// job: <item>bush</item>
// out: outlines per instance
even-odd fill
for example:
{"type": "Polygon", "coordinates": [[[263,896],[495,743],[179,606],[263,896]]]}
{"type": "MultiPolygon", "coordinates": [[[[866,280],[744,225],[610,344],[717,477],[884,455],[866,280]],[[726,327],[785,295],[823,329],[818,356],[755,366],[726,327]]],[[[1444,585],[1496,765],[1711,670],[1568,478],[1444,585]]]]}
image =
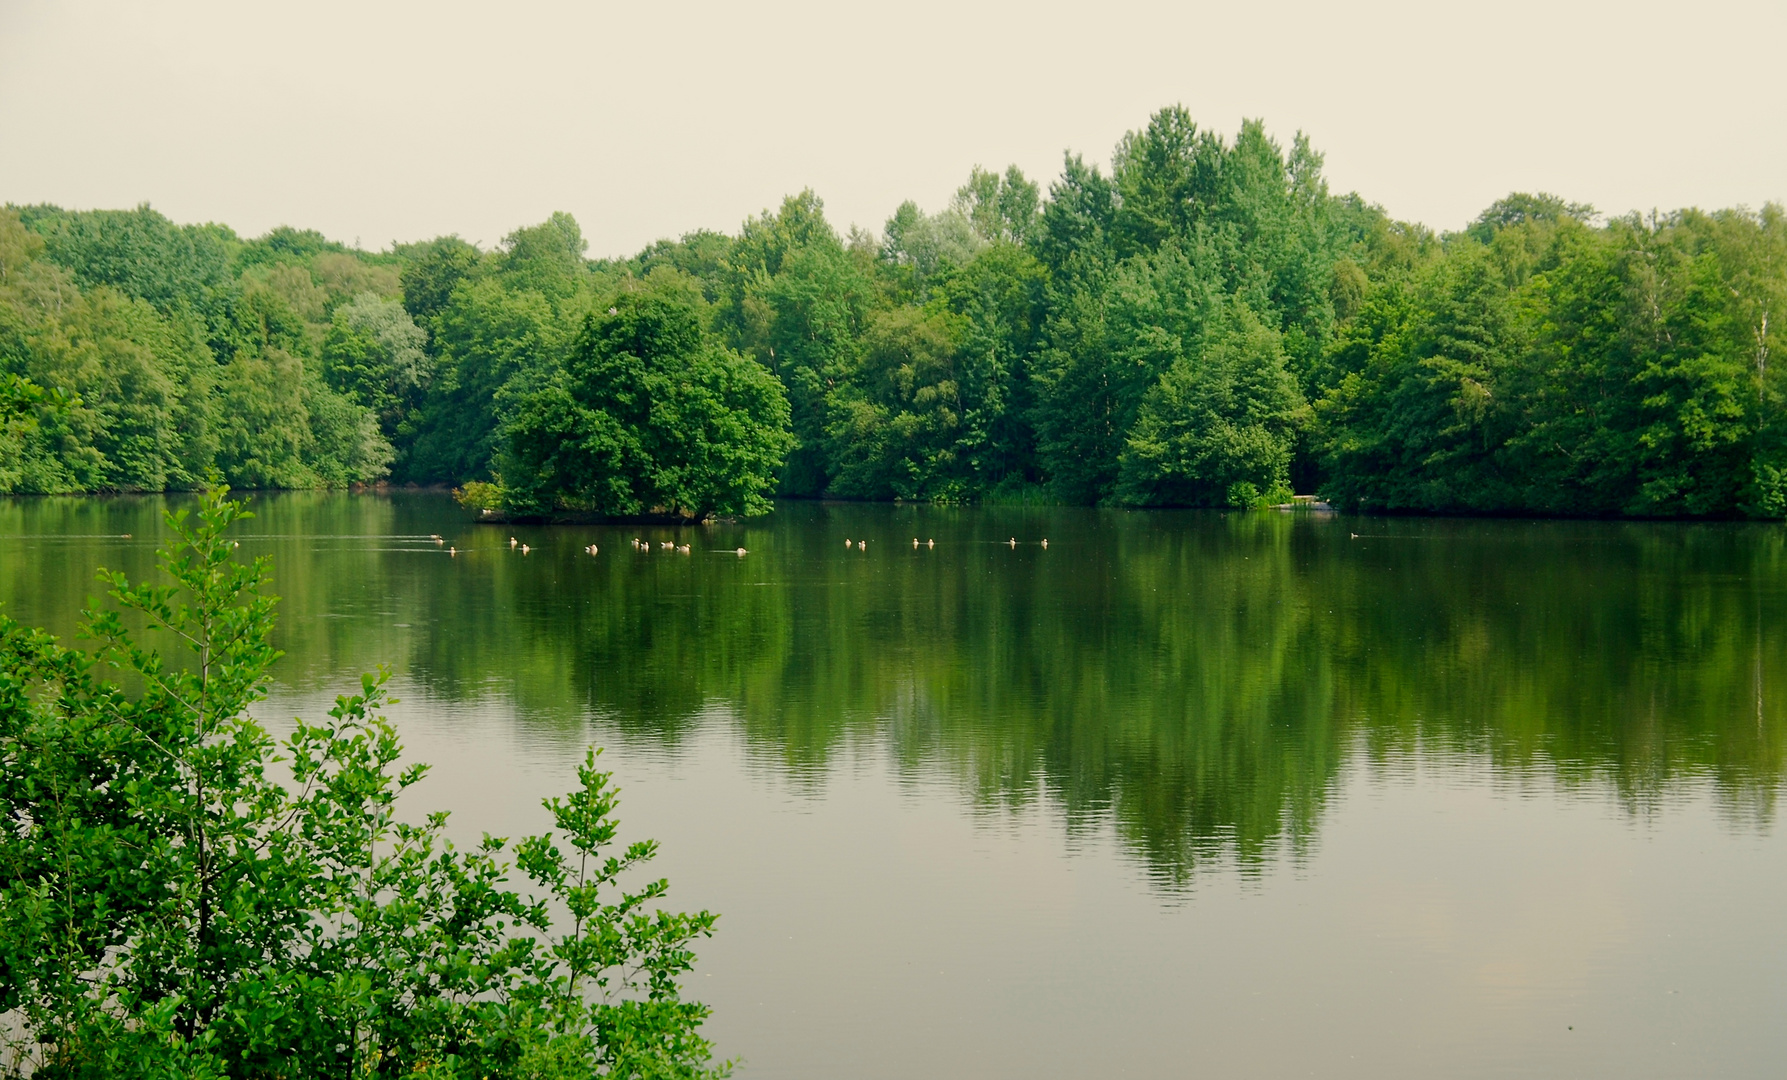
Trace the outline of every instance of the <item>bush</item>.
{"type": "Polygon", "coordinates": [[[558,831],[519,842],[513,857],[532,892],[510,889],[502,839],[463,852],[443,837],[444,812],[410,824],[395,817],[395,797],[424,776],[424,765],[400,765],[400,740],[381,712],[388,673],[364,675],[359,693],[339,698],[328,718],[277,742],[246,713],[268,686],[274,599],[262,593],[269,561],[237,562],[224,531],[245,512],[220,489],[207,493],[195,523],[169,515],[177,535],[160,560],[173,585],[130,584],[121,574],[105,574],[116,609],[87,613],[83,633],[98,645],[93,654],[67,649],[45,634],[0,617],[0,1009],[9,1014],[0,1072],[49,1080],[64,1078],[563,1077],[702,1077],[724,1075],[697,1031],[708,1010],[681,999],[676,980],[693,966],[692,940],[711,935],[717,916],[662,911],[663,879],[627,892],[619,879],[655,855],[651,841],[614,849],[616,791],[591,750],[568,797],[546,801],[558,831]],[[167,659],[134,641],[118,608],[172,638],[185,655],[167,659]],[[553,913],[569,913],[570,932],[551,934],[553,913]],[[288,764],[290,787],[269,775],[276,760],[288,764]]]}
{"type": "Polygon", "coordinates": [[[487,511],[501,507],[501,488],[496,484],[479,481],[468,481],[462,487],[453,489],[452,496],[458,504],[470,510],[487,511]]]}

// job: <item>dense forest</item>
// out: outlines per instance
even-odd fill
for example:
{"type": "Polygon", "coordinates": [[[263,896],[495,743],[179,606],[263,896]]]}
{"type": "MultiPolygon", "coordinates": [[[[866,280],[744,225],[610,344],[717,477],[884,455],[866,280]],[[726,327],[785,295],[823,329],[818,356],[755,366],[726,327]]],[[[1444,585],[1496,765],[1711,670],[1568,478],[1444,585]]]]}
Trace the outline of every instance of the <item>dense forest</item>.
{"type": "Polygon", "coordinates": [[[0,492],[145,491],[197,487],[211,471],[240,487],[340,486],[378,481],[461,484],[480,502],[520,513],[753,513],[781,497],[1244,507],[1315,492],[1350,510],[1787,517],[1787,436],[1783,376],[1771,366],[1787,310],[1787,223],[1779,206],[1610,218],[1551,195],[1510,194],[1460,232],[1437,235],[1326,186],[1321,157],[1300,135],[1287,148],[1250,121],[1230,139],[1167,107],[1118,143],[1107,172],[1071,153],[1047,191],[1018,171],[975,170],[943,210],[901,204],[879,234],[838,232],[811,191],[743,223],[735,236],[700,230],[623,259],[590,259],[577,221],[559,213],[486,251],[451,235],[371,255],[289,227],[246,241],[222,225],[179,226],[153,210],[71,211],[39,205],[0,210],[0,492]]]}

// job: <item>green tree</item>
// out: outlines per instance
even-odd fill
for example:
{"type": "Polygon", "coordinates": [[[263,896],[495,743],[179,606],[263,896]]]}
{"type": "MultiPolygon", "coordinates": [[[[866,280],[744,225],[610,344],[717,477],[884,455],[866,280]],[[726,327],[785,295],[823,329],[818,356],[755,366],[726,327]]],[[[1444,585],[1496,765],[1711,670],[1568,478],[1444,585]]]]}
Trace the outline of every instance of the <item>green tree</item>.
{"type": "Polygon", "coordinates": [[[400,282],[404,307],[419,324],[426,324],[430,318],[445,309],[459,283],[477,271],[481,257],[478,248],[454,235],[412,245],[400,245],[398,250],[403,259],[400,282]]]}
{"type": "Polygon", "coordinates": [[[45,256],[71,272],[82,286],[109,285],[134,298],[145,300],[164,313],[181,307],[205,312],[217,296],[228,292],[233,279],[232,266],[240,242],[229,229],[219,226],[178,226],[145,203],[132,210],[63,211],[54,207],[25,207],[26,222],[45,239],[45,256]]]}
{"type": "Polygon", "coordinates": [[[386,437],[394,437],[401,422],[419,405],[433,375],[434,359],[424,350],[427,338],[400,303],[364,292],[350,303],[335,309],[332,325],[321,349],[322,373],[329,386],[374,412],[386,437]]]}
{"type": "Polygon", "coordinates": [[[964,404],[955,366],[961,319],[911,308],[898,308],[877,314],[867,332],[862,362],[852,376],[851,389],[833,395],[830,431],[833,477],[828,491],[851,498],[959,499],[968,494],[955,452],[962,435],[964,404]]]}
{"type": "Polygon", "coordinates": [[[1492,511],[1519,505],[1519,482],[1500,458],[1516,419],[1509,414],[1514,377],[1509,366],[1524,353],[1520,327],[1508,287],[1487,250],[1469,240],[1412,284],[1388,286],[1369,298],[1335,344],[1335,352],[1354,357],[1337,363],[1346,373],[1318,404],[1327,477],[1322,494],[1339,505],[1376,510],[1492,511]]]}
{"type": "Polygon", "coordinates": [[[1586,204],[1571,203],[1557,196],[1542,192],[1535,194],[1514,192],[1492,204],[1467,227],[1466,233],[1481,243],[1490,244],[1501,230],[1512,226],[1530,223],[1554,224],[1567,219],[1585,223],[1594,217],[1593,207],[1586,204]]]}
{"type": "Polygon", "coordinates": [[[713,514],[749,514],[767,511],[777,474],[790,445],[788,403],[775,379],[755,362],[721,346],[706,331],[694,283],[660,272],[644,290],[622,294],[608,315],[591,315],[564,371],[520,396],[503,428],[503,499],[509,510],[530,515],[570,509],[608,515],[673,514],[697,520],[713,514]]]}
{"type": "Polygon", "coordinates": [[[1120,501],[1140,505],[1221,506],[1245,507],[1289,498],[1289,470],[1295,428],[1303,410],[1303,400],[1287,368],[1279,335],[1243,305],[1234,304],[1207,324],[1195,349],[1179,356],[1143,399],[1123,453],[1117,494],[1120,501]]]}
{"type": "Polygon", "coordinates": [[[1175,240],[1157,253],[1132,257],[1056,293],[1034,372],[1039,391],[1036,418],[1039,458],[1057,494],[1068,502],[1097,503],[1114,497],[1120,458],[1143,398],[1170,367],[1202,338],[1209,318],[1222,309],[1221,280],[1208,247],[1188,251],[1175,240]]]}
{"type": "Polygon", "coordinates": [[[665,911],[663,879],[628,891],[619,879],[655,856],[651,841],[615,846],[615,790],[590,753],[568,798],[546,800],[557,831],[517,844],[514,863],[535,894],[511,890],[500,839],[461,852],[443,837],[444,813],[411,824],[395,816],[396,797],[427,771],[402,762],[398,734],[382,716],[385,674],[369,675],[318,724],[303,723],[277,743],[246,712],[267,688],[274,599],[262,594],[268,562],[238,563],[224,532],[243,510],[214,491],[192,526],[172,514],[177,537],[160,559],[171,585],[137,584],[106,574],[115,609],[89,613],[85,632],[100,647],[94,656],[65,648],[48,635],[0,618],[0,1004],[9,1013],[7,1062],[20,1074],[55,1080],[372,1076],[541,1080],[599,1075],[693,1078],[721,1075],[697,1031],[708,1010],[681,999],[676,980],[693,966],[692,941],[712,934],[716,916],[665,911]],[[129,612],[180,650],[166,657],[134,639],[120,612],[129,612]],[[571,916],[570,932],[551,933],[555,909],[571,916]],[[284,760],[290,785],[272,778],[274,761],[284,760]]]}
{"type": "Polygon", "coordinates": [[[1558,265],[1535,277],[1527,290],[1537,319],[1537,370],[1523,398],[1531,403],[1527,423],[1513,442],[1531,482],[1531,504],[1549,512],[1726,515],[1736,512],[1752,477],[1749,461],[1761,403],[1753,340],[1735,308],[1733,292],[1702,215],[1646,222],[1633,217],[1612,222],[1606,230],[1562,229],[1558,265]]]}
{"type": "Polygon", "coordinates": [[[724,298],[715,313],[715,323],[728,345],[753,358],[780,380],[787,398],[795,442],[787,457],[779,487],[782,494],[814,497],[828,489],[832,474],[827,452],[833,390],[853,372],[859,359],[861,336],[876,299],[873,280],[854,250],[846,248],[824,217],[822,202],[810,190],[786,199],[776,213],[764,213],[746,222],[726,261],[724,298]]]}
{"type": "Polygon", "coordinates": [[[550,371],[557,365],[568,338],[549,301],[536,291],[511,291],[495,278],[466,279],[456,288],[448,305],[432,318],[431,336],[439,357],[428,394],[400,433],[407,440],[401,474],[411,479],[461,481],[489,475],[498,445],[497,395],[517,376],[550,371]]]}
{"type": "Polygon", "coordinates": [[[209,423],[209,395],[214,365],[195,320],[180,310],[164,317],[145,301],[128,297],[109,285],[80,290],[67,270],[39,258],[46,246],[10,212],[0,213],[0,373],[56,392],[62,405],[9,432],[0,448],[0,491],[149,490],[192,486],[215,454],[209,423]]]}
{"type": "Polygon", "coordinates": [[[415,270],[432,294],[426,305],[411,305],[412,312],[423,312],[436,360],[428,391],[397,425],[398,438],[406,444],[396,469],[406,479],[457,482],[491,476],[507,404],[560,370],[587,314],[604,306],[616,283],[596,276],[583,258],[585,243],[575,219],[557,212],[545,222],[511,232],[498,252],[473,263],[456,240],[436,241],[421,254],[422,269],[415,270]],[[432,293],[452,282],[444,303],[432,293]]]}
{"type": "Polygon", "coordinates": [[[1037,226],[1040,206],[1040,189],[1015,165],[1010,165],[1003,175],[975,166],[968,180],[957,192],[952,207],[966,216],[979,236],[990,243],[1000,241],[1021,246],[1027,242],[1037,226]]]}

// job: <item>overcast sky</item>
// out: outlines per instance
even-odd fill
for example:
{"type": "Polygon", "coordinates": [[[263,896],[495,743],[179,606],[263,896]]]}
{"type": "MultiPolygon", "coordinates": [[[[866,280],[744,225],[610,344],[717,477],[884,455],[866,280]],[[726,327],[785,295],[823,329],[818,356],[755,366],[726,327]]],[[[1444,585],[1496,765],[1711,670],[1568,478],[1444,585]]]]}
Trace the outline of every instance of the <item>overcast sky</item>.
{"type": "Polygon", "coordinates": [[[512,228],[567,209],[582,223],[594,254],[622,254],[698,227],[728,230],[793,190],[815,188],[840,229],[854,222],[877,230],[903,198],[937,209],[976,163],[1052,180],[1067,148],[1104,163],[1117,139],[1163,104],[1184,103],[1200,124],[1231,135],[1243,117],[1260,117],[1283,142],[1301,128],[1326,155],[1330,183],[1439,229],[1458,228],[1508,190],[1548,190],[1609,212],[1787,201],[1787,3],[1782,0],[1409,2],[1154,3],[800,2],[280,3],[0,1],[0,201],[117,208],[147,201],[179,221],[222,220],[248,236],[285,222],[370,248],[450,232],[491,246],[512,228]]]}

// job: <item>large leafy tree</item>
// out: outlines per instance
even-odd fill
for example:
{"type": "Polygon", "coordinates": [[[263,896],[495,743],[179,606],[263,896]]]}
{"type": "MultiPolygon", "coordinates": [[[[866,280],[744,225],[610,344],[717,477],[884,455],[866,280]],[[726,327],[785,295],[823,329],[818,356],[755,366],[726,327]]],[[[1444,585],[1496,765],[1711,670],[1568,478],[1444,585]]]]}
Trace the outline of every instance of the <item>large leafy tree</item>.
{"type": "Polygon", "coordinates": [[[1320,404],[1329,479],[1324,493],[1343,506],[1385,510],[1489,510],[1508,503],[1514,490],[1500,453],[1514,420],[1504,400],[1515,376],[1510,367],[1523,349],[1509,291],[1488,251],[1469,241],[1466,247],[1409,284],[1386,287],[1370,298],[1337,342],[1334,351],[1358,357],[1342,363],[1349,369],[1320,404]]]}
{"type": "Polygon", "coordinates": [[[403,273],[423,291],[408,309],[425,323],[433,356],[427,393],[404,411],[397,437],[406,444],[397,468],[405,478],[428,481],[460,481],[488,477],[495,464],[507,404],[560,371],[588,313],[606,305],[615,283],[594,271],[583,257],[586,244],[572,216],[558,212],[542,223],[510,232],[498,251],[477,259],[454,237],[417,247],[403,273]]]}
{"type": "Polygon", "coordinates": [[[724,259],[722,297],[713,317],[725,343],[753,358],[778,378],[786,393],[794,438],[778,487],[783,494],[810,496],[826,492],[833,468],[826,451],[834,391],[859,363],[863,333],[877,293],[862,250],[846,246],[825,218],[822,203],[810,190],[786,199],[778,210],[749,219],[724,259]]]}
{"type": "MultiPolygon", "coordinates": [[[[1321,176],[1321,159],[1300,135],[1287,152],[1254,121],[1247,122],[1232,142],[1197,127],[1183,107],[1157,112],[1145,128],[1127,134],[1116,148],[1110,178],[1072,156],[1045,209],[1034,248],[1050,271],[1047,311],[1033,369],[1037,390],[1034,415],[1039,462],[1058,496],[1077,503],[1118,499],[1120,461],[1131,441],[1141,402],[1178,363],[1179,390],[1155,396],[1151,423],[1189,424],[1192,416],[1166,417],[1159,410],[1191,400],[1184,393],[1204,342],[1203,324],[1216,301],[1226,297],[1275,333],[1285,362],[1306,395],[1322,390],[1321,360],[1334,330],[1336,298],[1355,306],[1370,282],[1362,267],[1346,257],[1373,216],[1332,199],[1321,176]]],[[[1131,473],[1122,485],[1125,499],[1147,497],[1131,473]]],[[[1209,482],[1225,489],[1235,482],[1212,475],[1209,482]]]]}
{"type": "Polygon", "coordinates": [[[517,513],[536,514],[567,510],[619,516],[658,514],[698,519],[714,514],[750,514],[764,511],[790,444],[788,403],[778,382],[756,362],[722,346],[705,330],[700,295],[686,278],[660,271],[640,290],[621,294],[607,315],[590,315],[564,369],[518,397],[502,430],[504,448],[501,466],[505,507],[517,513]]]}
{"type": "Polygon", "coordinates": [[[1120,460],[1118,499],[1131,504],[1246,507],[1289,497],[1289,473],[1294,433],[1305,404],[1288,369],[1279,334],[1238,302],[1207,320],[1195,348],[1180,354],[1143,398],[1120,460]]]}
{"type": "Polygon", "coordinates": [[[393,450],[370,410],[324,381],[318,355],[331,313],[353,290],[395,292],[396,271],[310,232],[282,228],[248,243],[219,226],[176,226],[154,210],[68,212],[38,205],[0,214],[0,246],[8,249],[0,366],[64,395],[70,403],[10,438],[0,465],[0,488],[15,491],[160,490],[195,487],[212,466],[245,486],[334,486],[369,481],[384,475],[393,450]]]}
{"type": "Polygon", "coordinates": [[[335,309],[333,322],[321,350],[322,369],[325,380],[334,389],[376,413],[386,437],[394,437],[403,421],[417,408],[432,379],[434,360],[425,349],[427,338],[400,303],[367,292],[335,309]]]}

